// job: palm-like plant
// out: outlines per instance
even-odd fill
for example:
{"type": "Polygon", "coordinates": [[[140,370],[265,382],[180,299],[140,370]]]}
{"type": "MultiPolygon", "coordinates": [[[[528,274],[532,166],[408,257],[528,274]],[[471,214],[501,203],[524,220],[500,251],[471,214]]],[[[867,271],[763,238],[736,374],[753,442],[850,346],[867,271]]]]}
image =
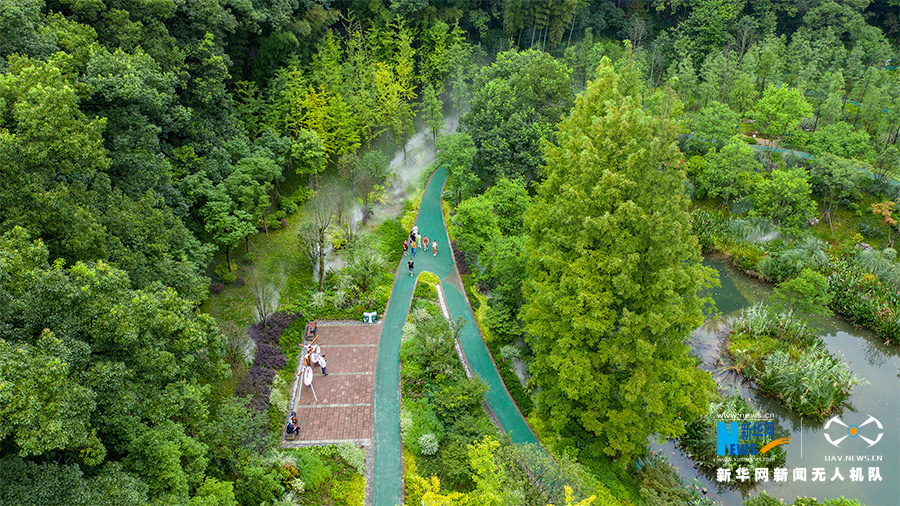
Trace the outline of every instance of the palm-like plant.
{"type": "Polygon", "coordinates": [[[795,246],[782,252],[781,258],[791,263],[799,270],[806,268],[818,270],[827,265],[828,261],[828,257],[826,253],[829,245],[823,241],[813,236],[807,236],[795,246]]]}

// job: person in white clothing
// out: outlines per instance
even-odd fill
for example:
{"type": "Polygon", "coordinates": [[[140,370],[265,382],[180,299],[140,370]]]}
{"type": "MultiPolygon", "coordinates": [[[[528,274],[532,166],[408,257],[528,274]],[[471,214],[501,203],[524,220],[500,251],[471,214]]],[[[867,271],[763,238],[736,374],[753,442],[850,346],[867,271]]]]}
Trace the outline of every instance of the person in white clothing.
{"type": "Polygon", "coordinates": [[[321,355],[319,361],[324,376],[328,376],[326,369],[327,363],[324,355],[321,355]]]}
{"type": "Polygon", "coordinates": [[[436,256],[437,252],[437,241],[432,241],[433,256],[436,256]]]}

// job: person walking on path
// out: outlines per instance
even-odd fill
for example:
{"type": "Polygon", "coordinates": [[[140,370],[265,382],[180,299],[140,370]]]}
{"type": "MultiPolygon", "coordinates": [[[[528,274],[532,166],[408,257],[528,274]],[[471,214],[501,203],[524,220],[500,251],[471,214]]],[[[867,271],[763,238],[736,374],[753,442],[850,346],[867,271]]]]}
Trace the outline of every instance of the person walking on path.
{"type": "Polygon", "coordinates": [[[412,259],[411,258],[408,262],[408,266],[410,273],[411,278],[413,275],[414,267],[414,263],[412,259]]]}
{"type": "Polygon", "coordinates": [[[422,235],[417,232],[416,235],[416,241],[418,244],[422,244],[422,235]]]}
{"type": "Polygon", "coordinates": [[[407,256],[408,254],[408,242],[409,241],[405,240],[403,242],[403,252],[404,256],[407,256]]]}
{"type": "Polygon", "coordinates": [[[416,255],[416,249],[417,245],[416,241],[412,241],[410,245],[412,253],[412,256],[415,257],[416,255]]]}
{"type": "Polygon", "coordinates": [[[432,241],[433,256],[436,256],[437,252],[437,241],[432,241]]]}
{"type": "Polygon", "coordinates": [[[423,251],[425,251],[427,252],[429,241],[428,237],[426,235],[423,240],[423,251]]]}
{"type": "Polygon", "coordinates": [[[327,362],[325,358],[324,354],[320,356],[320,361],[319,361],[322,370],[323,376],[327,376],[328,375],[326,370],[327,362]]]}

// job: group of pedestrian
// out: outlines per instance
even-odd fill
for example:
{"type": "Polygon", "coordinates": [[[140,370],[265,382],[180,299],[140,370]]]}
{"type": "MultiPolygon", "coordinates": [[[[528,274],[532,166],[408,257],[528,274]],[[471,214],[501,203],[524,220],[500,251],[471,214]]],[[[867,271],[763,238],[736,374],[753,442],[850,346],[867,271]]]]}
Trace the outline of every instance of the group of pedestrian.
{"type": "MultiPolygon", "coordinates": [[[[404,256],[408,256],[411,250],[411,257],[416,257],[417,251],[417,246],[421,245],[423,250],[427,252],[430,242],[433,253],[433,257],[437,255],[437,241],[433,240],[431,242],[427,236],[423,236],[419,233],[418,226],[414,225],[411,230],[407,239],[404,240],[402,244],[404,256]]],[[[408,266],[411,276],[413,276],[414,268],[414,262],[412,258],[408,262],[408,266]]]]}

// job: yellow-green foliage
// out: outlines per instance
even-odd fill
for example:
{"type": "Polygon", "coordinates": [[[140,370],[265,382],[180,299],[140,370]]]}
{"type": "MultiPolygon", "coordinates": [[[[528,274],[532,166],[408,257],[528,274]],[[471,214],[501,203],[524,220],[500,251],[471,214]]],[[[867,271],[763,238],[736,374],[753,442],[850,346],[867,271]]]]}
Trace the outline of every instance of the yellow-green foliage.
{"type": "Polygon", "coordinates": [[[332,484],[331,492],[332,498],[336,500],[337,504],[349,506],[363,506],[365,499],[365,478],[361,475],[355,473],[349,481],[338,481],[332,484]]]}
{"type": "MultiPolygon", "coordinates": [[[[490,330],[488,325],[485,324],[487,316],[488,305],[487,302],[487,297],[475,291],[475,296],[478,300],[479,303],[475,312],[476,321],[478,322],[483,338],[485,342],[491,342],[495,339],[493,334],[490,330]]],[[[476,306],[473,302],[472,306],[476,306]]]]}
{"type": "Polygon", "coordinates": [[[404,447],[404,475],[406,504],[420,504],[424,491],[422,487],[424,479],[418,475],[415,456],[412,452],[404,447]]]}
{"type": "Polygon", "coordinates": [[[403,230],[407,231],[411,230],[415,222],[424,192],[424,189],[419,189],[412,194],[408,202],[411,204],[411,208],[404,214],[400,221],[403,230]]]}
{"type": "MultiPolygon", "coordinates": [[[[442,199],[441,203],[442,205],[442,211],[443,217],[445,224],[450,224],[450,218],[448,214],[450,209],[452,209],[451,204],[447,201],[442,199]]],[[[455,240],[450,232],[448,228],[448,236],[451,241],[455,240]]],[[[449,247],[448,250],[449,252],[449,247]]]]}
{"type": "Polygon", "coordinates": [[[440,282],[438,276],[430,272],[424,272],[419,275],[418,280],[420,282],[424,282],[434,286],[438,285],[440,282]]]}

